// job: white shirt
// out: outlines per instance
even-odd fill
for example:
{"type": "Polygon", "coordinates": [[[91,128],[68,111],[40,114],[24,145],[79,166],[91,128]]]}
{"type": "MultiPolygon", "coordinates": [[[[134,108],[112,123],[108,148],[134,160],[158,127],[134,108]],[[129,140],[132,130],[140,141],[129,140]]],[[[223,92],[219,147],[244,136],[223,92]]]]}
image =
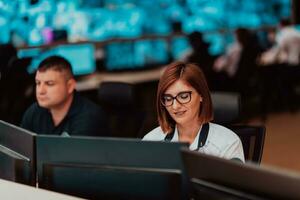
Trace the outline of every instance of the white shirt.
{"type": "Polygon", "coordinates": [[[276,46],[272,47],[271,49],[263,53],[261,57],[261,63],[267,65],[267,64],[278,63],[287,63],[293,65],[298,65],[300,62],[300,32],[293,27],[287,26],[289,27],[286,27],[282,28],[276,36],[276,46]]]}
{"type": "Polygon", "coordinates": [[[236,42],[229,46],[229,47],[227,50],[225,55],[218,57],[214,64],[214,69],[216,72],[225,71],[228,75],[228,76],[232,77],[236,74],[238,67],[238,63],[240,59],[241,55],[242,49],[241,45],[236,42]]]}
{"type": "MultiPolygon", "coordinates": [[[[198,150],[198,151],[206,154],[215,156],[227,159],[232,159],[236,158],[241,160],[241,161],[245,162],[242,144],[240,138],[232,131],[220,125],[212,123],[209,123],[209,130],[207,139],[205,143],[202,147],[198,149],[198,143],[201,127],[197,134],[194,140],[189,147],[190,150],[198,150]]],[[[157,127],[144,136],[143,140],[159,141],[163,141],[167,135],[162,131],[161,127],[157,127]]],[[[175,128],[174,135],[170,142],[178,142],[178,131],[176,126],[175,128]]]]}
{"type": "Polygon", "coordinates": [[[284,61],[290,64],[297,65],[300,63],[299,59],[300,57],[300,32],[298,31],[293,27],[285,27],[279,32],[276,38],[276,41],[281,51],[281,55],[282,53],[284,56],[284,61]]]}

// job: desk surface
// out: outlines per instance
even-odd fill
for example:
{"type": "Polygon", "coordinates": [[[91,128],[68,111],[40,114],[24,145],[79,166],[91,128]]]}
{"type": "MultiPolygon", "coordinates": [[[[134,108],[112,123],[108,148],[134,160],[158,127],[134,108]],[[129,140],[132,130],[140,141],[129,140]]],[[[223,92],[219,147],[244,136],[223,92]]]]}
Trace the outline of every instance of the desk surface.
{"type": "Polygon", "coordinates": [[[39,199],[48,200],[79,200],[82,198],[75,197],[46,190],[40,189],[33,187],[13,182],[1,179],[0,180],[0,199],[22,200],[41,200],[39,199]]]}
{"type": "Polygon", "coordinates": [[[105,81],[111,81],[122,82],[135,83],[153,81],[159,80],[160,76],[161,76],[165,69],[165,67],[159,67],[161,68],[157,68],[149,70],[133,72],[105,72],[101,73],[93,74],[89,76],[85,77],[77,82],[76,89],[79,91],[91,90],[99,88],[100,84],[105,81]]]}

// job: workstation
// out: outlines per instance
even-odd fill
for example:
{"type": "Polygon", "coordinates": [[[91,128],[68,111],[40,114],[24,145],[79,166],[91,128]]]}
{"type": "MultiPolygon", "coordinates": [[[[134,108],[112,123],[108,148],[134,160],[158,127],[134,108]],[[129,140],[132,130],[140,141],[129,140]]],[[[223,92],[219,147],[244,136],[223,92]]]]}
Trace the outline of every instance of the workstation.
{"type": "MultiPolygon", "coordinates": [[[[288,33],[299,42],[299,0],[262,2],[254,1],[241,3],[237,1],[165,1],[151,2],[103,0],[99,1],[27,0],[14,3],[0,1],[6,14],[0,27],[3,32],[0,40],[3,58],[0,83],[0,171],[0,185],[16,193],[24,193],[23,197],[59,199],[60,192],[69,195],[60,198],[112,199],[299,199],[300,161],[297,157],[298,151],[298,128],[300,87],[297,51],[298,43],[294,42],[292,51],[280,36],[288,33]],[[272,53],[279,47],[281,53],[276,53],[271,63],[268,50],[272,53]]],[[[22,199],[21,195],[11,198],[22,199]]]]}

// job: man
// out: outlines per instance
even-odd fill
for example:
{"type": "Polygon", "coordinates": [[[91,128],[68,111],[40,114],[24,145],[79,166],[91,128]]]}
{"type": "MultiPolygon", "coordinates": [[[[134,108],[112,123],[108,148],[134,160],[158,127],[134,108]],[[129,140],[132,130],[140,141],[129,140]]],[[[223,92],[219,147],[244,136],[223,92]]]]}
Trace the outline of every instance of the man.
{"type": "Polygon", "coordinates": [[[25,113],[22,120],[21,127],[25,128],[38,134],[61,135],[66,136],[70,135],[93,136],[100,136],[107,135],[108,133],[107,123],[105,113],[95,104],[79,95],[75,90],[76,82],[73,75],[71,65],[67,60],[59,56],[51,56],[42,61],[38,67],[35,78],[36,86],[36,94],[37,102],[30,106],[25,113]]]}
{"type": "Polygon", "coordinates": [[[275,64],[279,64],[283,63],[288,64],[293,66],[295,65],[299,65],[300,63],[300,32],[293,26],[292,25],[289,19],[282,19],[279,24],[278,31],[273,39],[274,39],[275,45],[267,51],[263,53],[260,59],[260,63],[263,65],[275,64]]]}

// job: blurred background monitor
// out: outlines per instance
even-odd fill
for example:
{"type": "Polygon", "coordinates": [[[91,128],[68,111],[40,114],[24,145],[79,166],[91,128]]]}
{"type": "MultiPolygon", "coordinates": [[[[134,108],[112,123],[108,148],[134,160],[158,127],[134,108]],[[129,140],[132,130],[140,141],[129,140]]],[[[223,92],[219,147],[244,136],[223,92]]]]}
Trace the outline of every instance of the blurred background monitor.
{"type": "Polygon", "coordinates": [[[26,130],[0,120],[0,178],[12,181],[30,185],[35,186],[36,182],[36,177],[35,142],[35,136],[37,135],[26,130]]]}
{"type": "Polygon", "coordinates": [[[52,136],[45,136],[39,135],[37,139],[37,167],[39,187],[86,198],[99,199],[170,199],[179,199],[182,194],[182,164],[180,156],[180,148],[187,145],[179,143],[151,142],[146,142],[135,139],[105,138],[72,137],[68,138],[52,136]]]}
{"type": "MultiPolygon", "coordinates": [[[[34,73],[36,70],[40,62],[47,57],[54,55],[58,55],[63,57],[65,58],[71,63],[74,75],[85,75],[93,73],[96,71],[95,50],[95,49],[94,45],[90,44],[73,44],[69,45],[61,45],[42,52],[38,55],[34,57],[33,58],[31,64],[28,68],[29,73],[34,73]]],[[[21,52],[18,54],[22,54],[22,50],[21,52]]],[[[24,54],[24,49],[23,51],[23,56],[24,54]]],[[[30,54],[30,49],[29,52],[30,54]]]]}
{"type": "MultiPolygon", "coordinates": [[[[231,43],[229,42],[232,41],[232,37],[229,36],[229,34],[222,33],[216,32],[212,32],[214,33],[205,33],[203,34],[203,38],[204,42],[208,43],[209,46],[208,51],[210,55],[215,56],[222,54],[225,50],[226,44],[231,43]],[[229,39],[230,41],[225,41],[227,40],[229,39]]],[[[170,47],[169,50],[171,55],[174,60],[179,60],[183,58],[186,54],[192,50],[192,47],[190,43],[189,44],[188,36],[176,36],[171,39],[170,47]]]]}
{"type": "Polygon", "coordinates": [[[237,161],[233,161],[220,158],[186,150],[182,150],[182,155],[184,166],[193,188],[192,196],[196,199],[250,199],[254,200],[263,199],[300,199],[300,193],[299,188],[300,186],[300,175],[298,174],[273,168],[269,168],[252,164],[244,164],[237,161]]]}
{"type": "Polygon", "coordinates": [[[37,47],[35,48],[29,48],[19,49],[17,53],[18,58],[21,59],[26,58],[30,58],[37,57],[41,52],[42,54],[42,49],[37,47]]]}
{"type": "Polygon", "coordinates": [[[191,46],[187,37],[183,36],[179,36],[172,38],[170,47],[170,51],[171,55],[174,60],[178,60],[180,59],[191,50],[191,46]]]}
{"type": "Polygon", "coordinates": [[[106,45],[105,50],[105,66],[106,70],[110,71],[129,70],[145,69],[146,68],[160,65],[165,64],[169,61],[168,48],[167,42],[161,39],[147,39],[143,40],[139,40],[118,42],[113,42],[106,45]]]}

